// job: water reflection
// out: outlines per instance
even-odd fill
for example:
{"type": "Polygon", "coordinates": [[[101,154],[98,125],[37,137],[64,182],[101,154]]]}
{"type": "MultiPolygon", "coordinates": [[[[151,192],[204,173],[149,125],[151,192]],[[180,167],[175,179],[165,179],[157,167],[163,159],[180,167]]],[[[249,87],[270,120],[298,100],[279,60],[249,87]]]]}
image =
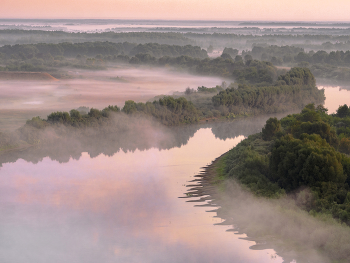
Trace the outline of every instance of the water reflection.
{"type": "Polygon", "coordinates": [[[350,91],[339,86],[322,86],[319,88],[324,88],[325,90],[326,99],[325,103],[327,110],[328,108],[328,113],[336,113],[336,111],[339,107],[341,105],[348,104],[349,106],[350,98],[350,91]]]}
{"type": "MultiPolygon", "coordinates": [[[[281,114],[267,115],[251,118],[239,119],[229,122],[213,122],[202,124],[168,128],[155,123],[149,123],[147,122],[143,125],[136,121],[129,121],[129,125],[124,124],[124,132],[114,132],[109,130],[102,132],[101,130],[91,131],[82,135],[68,137],[47,143],[37,147],[33,147],[19,151],[13,151],[0,155],[0,168],[3,163],[14,162],[19,159],[23,159],[30,162],[37,163],[43,160],[44,157],[48,157],[52,160],[56,160],[62,163],[68,162],[71,158],[79,160],[83,152],[88,153],[91,158],[98,157],[101,153],[107,156],[111,156],[121,151],[126,152],[138,150],[144,151],[152,148],[156,148],[160,150],[166,150],[186,145],[189,141],[199,129],[210,128],[217,139],[224,140],[236,137],[241,135],[246,136],[260,131],[268,118],[274,116],[280,118],[286,115],[287,113],[281,114]]],[[[204,139],[202,147],[207,144],[204,139]]]]}
{"type": "MultiPolygon", "coordinates": [[[[256,242],[238,239],[246,235],[228,235],[225,231],[229,227],[213,225],[222,221],[205,212],[206,208],[193,209],[193,204],[178,198],[186,191],[186,183],[193,179],[199,168],[238,143],[244,136],[228,138],[224,141],[215,137],[210,128],[198,128],[185,133],[186,143],[178,147],[178,141],[163,148],[136,149],[132,151],[116,151],[111,157],[101,154],[93,158],[85,151],[76,159],[70,158],[61,163],[50,157],[43,157],[30,159],[30,150],[22,155],[31,161],[13,158],[14,163],[4,163],[0,171],[0,257],[2,262],[233,262],[283,262],[279,257],[274,258],[274,250],[257,251],[248,249],[256,242]]],[[[69,157],[70,150],[59,153],[69,157]]],[[[44,154],[43,150],[35,149],[34,153],[44,154]]]]}
{"type": "Polygon", "coordinates": [[[326,79],[317,79],[317,84],[318,88],[323,89],[321,88],[325,89],[325,94],[326,98],[325,102],[325,106],[328,110],[328,113],[336,113],[336,111],[340,105],[349,104],[350,98],[350,82],[348,81],[338,81],[326,79]]]}
{"type": "MultiPolygon", "coordinates": [[[[350,232],[348,229],[342,229],[329,223],[319,221],[312,217],[306,212],[302,212],[296,208],[292,200],[288,199],[273,200],[257,198],[250,193],[244,190],[235,182],[228,182],[223,186],[218,187],[212,184],[212,165],[209,165],[187,185],[188,189],[183,197],[189,203],[195,204],[195,207],[200,208],[206,207],[208,212],[223,220],[214,225],[227,226],[226,231],[228,235],[237,235],[241,239],[255,242],[249,247],[251,250],[264,251],[273,249],[279,257],[283,258],[284,263],[294,262],[303,263],[310,262],[329,263],[334,261],[329,260],[328,256],[314,248],[320,248],[319,244],[326,246],[337,247],[337,251],[338,255],[330,255],[334,258],[339,257],[343,259],[348,257],[348,243],[350,232]],[[226,187],[225,194],[220,188],[226,187]],[[330,237],[330,241],[324,241],[330,237]],[[245,237],[241,236],[244,233],[245,237]]],[[[337,254],[333,252],[328,254],[337,254]]]]}

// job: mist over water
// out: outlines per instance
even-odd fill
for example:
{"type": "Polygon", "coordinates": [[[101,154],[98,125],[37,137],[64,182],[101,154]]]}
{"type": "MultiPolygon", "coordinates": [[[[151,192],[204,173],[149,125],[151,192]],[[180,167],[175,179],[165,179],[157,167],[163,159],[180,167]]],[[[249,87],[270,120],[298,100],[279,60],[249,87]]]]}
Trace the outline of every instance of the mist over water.
{"type": "MultiPolygon", "coordinates": [[[[270,115],[221,123],[210,123],[172,128],[166,128],[150,120],[134,118],[122,114],[114,120],[123,126],[124,131],[113,132],[102,127],[98,130],[89,129],[61,140],[50,130],[46,135],[50,139],[48,144],[0,155],[0,261],[9,262],[284,262],[290,262],[295,259],[302,263],[307,258],[317,262],[329,262],[315,250],[313,244],[323,243],[327,246],[333,246],[327,240],[330,235],[335,240],[338,234],[347,242],[348,235],[339,228],[319,230],[326,227],[321,223],[312,221],[305,215],[293,214],[293,203],[287,200],[277,204],[257,200],[234,185],[232,189],[236,195],[221,198],[232,206],[230,211],[205,212],[218,207],[193,207],[194,197],[185,199],[190,182],[202,167],[233,147],[246,136],[260,131],[270,115]],[[305,258],[305,251],[288,243],[291,237],[301,240],[299,245],[311,249],[305,258]],[[291,207],[291,212],[279,214],[281,207],[291,207]],[[233,224],[235,233],[224,232],[232,229],[233,224]],[[228,225],[214,225],[223,223],[224,218],[228,225]]],[[[1,128],[21,126],[31,111],[45,118],[47,114],[53,111],[69,110],[81,106],[95,107],[101,109],[110,104],[122,107],[125,100],[146,101],[157,95],[203,86],[211,87],[221,84],[221,78],[195,76],[163,70],[121,68],[99,72],[75,70],[70,72],[76,79],[51,82],[2,82],[0,89],[0,111],[8,114],[1,114],[1,128]],[[8,116],[15,116],[16,123],[9,122],[8,116]]],[[[326,101],[325,106],[333,114],[338,106],[349,101],[350,91],[325,86],[326,101]]],[[[289,113],[271,115],[280,118],[289,113]]],[[[345,251],[348,243],[340,247],[345,251]]]]}
{"type": "Polygon", "coordinates": [[[68,111],[79,107],[84,106],[102,109],[109,105],[117,105],[122,108],[126,100],[133,100],[136,102],[145,102],[159,95],[171,95],[176,91],[184,92],[187,87],[195,89],[199,86],[214,87],[221,84],[224,79],[217,77],[194,76],[189,74],[162,69],[138,68],[120,68],[103,71],[95,71],[73,70],[68,73],[75,77],[73,79],[54,81],[1,81],[0,90],[0,111],[1,115],[0,120],[1,125],[0,130],[8,130],[17,128],[23,125],[27,119],[36,116],[46,118],[48,114],[54,111],[68,111]],[[10,124],[8,118],[13,122],[18,120],[17,125],[10,124]]]}
{"type": "MultiPolygon", "coordinates": [[[[187,203],[181,198],[186,191],[186,185],[203,166],[238,143],[245,137],[225,133],[218,123],[217,130],[221,130],[221,139],[215,137],[210,128],[200,128],[195,131],[184,145],[162,150],[153,147],[145,150],[120,151],[109,156],[101,154],[92,158],[84,151],[78,159],[69,158],[64,164],[46,157],[34,163],[19,159],[12,163],[4,163],[0,169],[1,176],[0,191],[0,239],[3,243],[0,247],[0,257],[6,262],[95,262],[99,261],[114,262],[233,262],[279,262],[283,261],[271,249],[262,251],[253,251],[248,248],[256,243],[240,239],[245,234],[235,235],[225,232],[228,226],[213,226],[223,221],[206,212],[207,208],[193,208],[193,203],[187,203]]],[[[242,129],[242,125],[236,125],[233,121],[227,130],[242,129]]]]}
{"type": "Polygon", "coordinates": [[[344,105],[345,104],[349,105],[350,103],[350,91],[339,86],[317,86],[320,88],[324,88],[325,90],[325,94],[326,98],[325,102],[325,106],[328,110],[328,113],[336,113],[336,111],[340,105],[344,105]]]}

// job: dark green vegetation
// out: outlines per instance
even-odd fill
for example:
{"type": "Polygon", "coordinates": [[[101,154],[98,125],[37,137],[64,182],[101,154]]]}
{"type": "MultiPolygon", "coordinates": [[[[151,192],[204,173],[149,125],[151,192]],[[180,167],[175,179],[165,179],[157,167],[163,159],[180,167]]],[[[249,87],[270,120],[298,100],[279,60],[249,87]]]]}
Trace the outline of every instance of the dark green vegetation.
{"type": "Polygon", "coordinates": [[[77,43],[101,41],[107,41],[117,43],[126,42],[137,43],[135,44],[155,43],[173,45],[192,45],[196,43],[182,34],[169,32],[170,33],[146,32],[133,32],[121,33],[109,32],[89,33],[83,32],[71,33],[60,31],[25,30],[0,30],[0,45],[26,44],[49,43],[55,44],[64,42],[77,43]]]}
{"type": "MultiPolygon", "coordinates": [[[[317,89],[314,77],[308,69],[294,68],[284,75],[279,76],[274,85],[264,86],[255,86],[239,85],[238,89],[228,88],[212,98],[214,106],[219,107],[225,107],[231,114],[239,114],[243,111],[252,114],[276,112],[280,110],[285,111],[289,109],[294,109],[301,108],[310,102],[321,103],[324,101],[324,92],[317,89]]],[[[247,74],[245,78],[262,81],[263,84],[271,82],[269,75],[263,69],[260,75],[258,70],[247,74]]]]}
{"type": "Polygon", "coordinates": [[[208,57],[206,51],[197,46],[188,45],[184,46],[160,44],[156,43],[138,44],[126,42],[121,43],[105,42],[96,42],[72,43],[64,42],[66,43],[54,44],[41,43],[37,44],[7,45],[0,47],[0,64],[7,65],[0,68],[0,70],[17,71],[49,71],[55,68],[72,67],[86,69],[104,69],[108,63],[123,63],[138,64],[142,63],[153,64],[157,64],[159,57],[176,57],[181,56],[190,57],[193,59],[203,59],[208,57]]]}
{"type": "Polygon", "coordinates": [[[286,63],[293,62],[297,60],[297,56],[300,52],[304,52],[304,49],[299,47],[291,46],[276,46],[278,45],[264,46],[257,45],[253,47],[251,51],[242,51],[242,56],[250,55],[254,58],[259,60],[270,61],[276,65],[281,65],[282,63],[286,63]]]}
{"type": "Polygon", "coordinates": [[[39,58],[45,56],[54,56],[75,57],[78,55],[94,56],[99,55],[105,56],[112,55],[130,55],[132,56],[140,53],[149,54],[156,57],[169,56],[176,56],[187,55],[196,58],[206,58],[207,54],[206,51],[197,46],[186,45],[184,46],[160,44],[156,43],[138,44],[126,42],[121,43],[105,42],[95,42],[73,43],[66,42],[58,44],[49,44],[45,43],[33,44],[12,45],[7,45],[0,47],[0,53],[7,58],[17,58],[30,59],[35,57],[39,58]]]}
{"type": "Polygon", "coordinates": [[[83,32],[71,33],[60,31],[22,30],[0,30],[0,45],[25,44],[50,43],[55,43],[68,42],[75,43],[99,41],[108,41],[116,43],[121,42],[130,42],[139,44],[152,43],[175,45],[196,45],[207,48],[211,45],[215,48],[223,49],[226,47],[241,50],[251,49],[253,45],[286,45],[286,43],[299,47],[311,50],[350,50],[349,28],[338,29],[330,28],[297,28],[281,30],[276,31],[269,28],[264,29],[260,29],[256,27],[247,27],[245,28],[231,28],[234,32],[220,32],[228,29],[226,28],[212,28],[212,30],[218,32],[208,33],[207,29],[175,28],[154,28],[151,30],[159,32],[107,32],[89,33],[83,32]],[[198,33],[192,32],[198,30],[198,33]]]}
{"type": "MultiPolygon", "coordinates": [[[[162,96],[153,102],[137,103],[131,100],[126,101],[124,106],[121,110],[116,106],[109,106],[102,110],[91,108],[81,107],[77,109],[73,109],[69,112],[52,112],[45,120],[35,116],[19,129],[15,139],[11,135],[1,134],[1,149],[16,148],[20,144],[37,144],[42,140],[40,134],[47,129],[60,129],[60,127],[67,127],[71,128],[69,132],[75,132],[81,129],[106,127],[115,125],[115,117],[126,114],[135,117],[150,119],[167,126],[174,126],[184,124],[196,123],[200,120],[215,118],[232,119],[241,116],[249,116],[268,113],[284,112],[288,110],[298,109],[307,103],[312,102],[322,103],[324,99],[323,90],[318,90],[315,86],[315,80],[308,69],[295,68],[280,77],[268,86],[266,81],[261,83],[240,85],[237,90],[231,86],[225,90],[226,86],[225,82],[220,86],[212,88],[198,87],[197,91],[188,88],[183,94],[172,96],[162,96]]],[[[255,83],[256,79],[251,73],[256,71],[252,65],[271,67],[269,63],[248,60],[246,64],[240,64],[244,68],[241,74],[245,83],[255,83]]],[[[267,73],[263,68],[261,76],[267,73]]]]}
{"type": "Polygon", "coordinates": [[[297,65],[303,67],[308,67],[314,75],[315,77],[335,79],[341,81],[350,80],[350,50],[342,51],[340,50],[327,52],[323,50],[305,52],[303,48],[292,46],[280,46],[272,45],[270,46],[254,46],[251,51],[243,51],[241,56],[250,56],[255,59],[269,61],[273,64],[278,66],[282,65],[293,66],[297,65]]]}
{"type": "MultiPolygon", "coordinates": [[[[68,67],[87,69],[105,69],[108,65],[116,63],[130,64],[134,66],[140,65],[144,65],[156,67],[174,67],[179,70],[201,75],[210,75],[236,79],[240,82],[246,82],[254,84],[261,83],[271,84],[277,77],[278,73],[276,68],[269,62],[263,62],[247,58],[244,62],[240,56],[236,56],[234,59],[227,53],[220,57],[213,59],[208,58],[206,51],[201,49],[197,46],[185,46],[163,45],[151,43],[140,45],[125,42],[123,43],[101,42],[88,42],[75,44],[68,43],[54,44],[17,45],[0,47],[0,63],[5,66],[0,66],[0,70],[11,71],[46,71],[54,74],[59,68],[68,67]]],[[[226,49],[230,53],[236,53],[236,50],[226,49]]],[[[59,74],[55,74],[55,78],[60,78],[59,74]]]]}
{"type": "Polygon", "coordinates": [[[124,106],[121,111],[120,108],[116,106],[109,106],[102,110],[91,108],[88,112],[84,112],[74,109],[69,112],[54,112],[49,115],[46,120],[35,117],[31,120],[28,120],[26,124],[27,125],[37,128],[44,128],[48,126],[63,124],[69,126],[77,128],[84,127],[98,127],[111,121],[112,117],[116,114],[120,113],[136,116],[146,117],[149,116],[154,118],[164,125],[169,126],[192,123],[197,122],[199,118],[197,111],[193,104],[182,97],[176,99],[169,96],[161,98],[157,101],[144,103],[136,103],[131,100],[126,101],[124,106]]]}
{"type": "Polygon", "coordinates": [[[281,120],[270,118],[267,122],[261,133],[250,136],[227,153],[224,160],[225,174],[226,178],[235,178],[257,195],[268,197],[278,197],[286,193],[291,196],[295,196],[297,204],[311,214],[322,213],[329,214],[343,222],[350,224],[350,136],[350,110],[347,105],[340,106],[336,114],[328,115],[327,110],[320,105],[316,107],[311,103],[304,108],[300,114],[289,115],[281,120]]]}

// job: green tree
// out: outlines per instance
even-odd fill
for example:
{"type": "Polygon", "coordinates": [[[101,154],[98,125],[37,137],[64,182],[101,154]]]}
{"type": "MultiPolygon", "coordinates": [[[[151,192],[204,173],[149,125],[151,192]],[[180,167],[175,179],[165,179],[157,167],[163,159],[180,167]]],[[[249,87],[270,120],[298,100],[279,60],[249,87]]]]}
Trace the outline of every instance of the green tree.
{"type": "Polygon", "coordinates": [[[276,141],[271,153],[270,162],[271,176],[271,180],[278,183],[280,186],[288,191],[291,191],[303,185],[312,187],[320,184],[318,183],[325,182],[344,183],[346,179],[346,174],[343,173],[342,159],[342,155],[329,145],[326,141],[316,134],[309,135],[303,134],[300,139],[294,139],[291,135],[287,135],[276,141]]]}
{"type": "Polygon", "coordinates": [[[281,122],[276,118],[269,118],[266,122],[266,123],[262,130],[262,136],[263,140],[268,141],[272,139],[277,133],[281,131],[281,122]]]}
{"type": "Polygon", "coordinates": [[[133,113],[137,111],[136,104],[134,101],[130,100],[126,101],[125,100],[125,104],[122,110],[124,112],[127,114],[129,114],[133,113]]]}
{"type": "Polygon", "coordinates": [[[348,106],[346,105],[348,104],[345,104],[341,106],[337,109],[336,113],[338,117],[343,118],[347,116],[349,116],[350,111],[348,106]]]}

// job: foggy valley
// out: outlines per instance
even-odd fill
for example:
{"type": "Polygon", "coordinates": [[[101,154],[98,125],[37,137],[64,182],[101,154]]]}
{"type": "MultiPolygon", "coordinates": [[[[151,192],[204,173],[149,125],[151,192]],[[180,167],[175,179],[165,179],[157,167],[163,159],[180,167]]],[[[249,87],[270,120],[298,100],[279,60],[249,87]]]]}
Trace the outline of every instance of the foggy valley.
{"type": "Polygon", "coordinates": [[[350,23],[346,21],[306,21],[298,19],[287,21],[240,19],[236,21],[213,19],[57,19],[51,18],[29,19],[0,17],[0,262],[15,262],[234,262],[250,263],[271,262],[350,262],[350,107],[350,23]]]}

